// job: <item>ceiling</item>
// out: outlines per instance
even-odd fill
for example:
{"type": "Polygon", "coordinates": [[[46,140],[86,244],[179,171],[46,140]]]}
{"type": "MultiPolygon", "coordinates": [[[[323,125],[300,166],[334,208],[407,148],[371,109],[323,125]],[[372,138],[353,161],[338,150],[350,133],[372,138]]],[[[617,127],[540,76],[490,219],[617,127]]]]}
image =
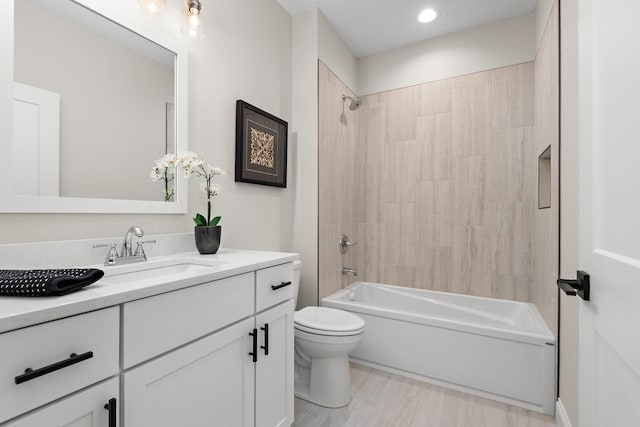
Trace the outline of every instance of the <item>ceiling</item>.
{"type": "Polygon", "coordinates": [[[292,16],[317,8],[324,14],[333,27],[357,57],[363,57],[386,50],[507,18],[532,12],[535,8],[537,0],[277,0],[292,16]],[[441,16],[433,23],[423,24],[417,21],[417,17],[420,11],[428,7],[438,8],[441,16]]]}

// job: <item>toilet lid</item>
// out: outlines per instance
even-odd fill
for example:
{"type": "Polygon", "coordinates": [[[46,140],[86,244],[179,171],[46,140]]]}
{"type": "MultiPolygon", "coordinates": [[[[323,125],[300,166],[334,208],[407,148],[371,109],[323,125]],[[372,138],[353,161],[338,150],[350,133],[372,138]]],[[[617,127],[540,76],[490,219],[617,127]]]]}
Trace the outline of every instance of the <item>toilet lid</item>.
{"type": "Polygon", "coordinates": [[[352,332],[364,329],[365,323],[361,317],[346,311],[325,307],[314,307],[309,306],[294,313],[294,321],[297,326],[301,326],[305,329],[311,329],[319,331],[334,332],[352,332]]]}

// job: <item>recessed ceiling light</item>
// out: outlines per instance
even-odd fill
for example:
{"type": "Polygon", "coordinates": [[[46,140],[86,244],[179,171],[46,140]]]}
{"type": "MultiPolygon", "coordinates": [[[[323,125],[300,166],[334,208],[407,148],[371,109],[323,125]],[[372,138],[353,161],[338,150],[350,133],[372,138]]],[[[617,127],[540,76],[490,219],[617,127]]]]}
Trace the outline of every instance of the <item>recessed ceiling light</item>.
{"type": "Polygon", "coordinates": [[[432,8],[428,8],[426,9],[425,9],[419,14],[418,19],[421,23],[428,23],[433,21],[438,18],[439,14],[439,10],[432,8]]]}

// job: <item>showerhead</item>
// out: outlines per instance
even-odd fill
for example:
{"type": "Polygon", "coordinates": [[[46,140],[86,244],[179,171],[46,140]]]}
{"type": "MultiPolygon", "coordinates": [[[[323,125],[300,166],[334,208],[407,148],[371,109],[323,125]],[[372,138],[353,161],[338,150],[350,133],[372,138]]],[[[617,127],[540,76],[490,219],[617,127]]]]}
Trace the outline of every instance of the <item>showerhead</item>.
{"type": "Polygon", "coordinates": [[[343,95],[342,99],[344,100],[342,101],[349,99],[350,101],[349,110],[353,111],[357,110],[362,104],[363,100],[364,99],[360,97],[356,97],[354,98],[350,96],[344,95],[343,95]]]}

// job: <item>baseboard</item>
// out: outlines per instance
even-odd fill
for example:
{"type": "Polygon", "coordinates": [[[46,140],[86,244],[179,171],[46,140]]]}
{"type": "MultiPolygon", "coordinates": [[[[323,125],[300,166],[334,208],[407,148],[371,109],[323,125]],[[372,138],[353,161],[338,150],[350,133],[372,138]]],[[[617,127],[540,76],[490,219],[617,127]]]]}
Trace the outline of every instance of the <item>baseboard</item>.
{"type": "Polygon", "coordinates": [[[556,402],[556,423],[557,427],[572,427],[572,425],[561,400],[558,398],[556,402]]]}

